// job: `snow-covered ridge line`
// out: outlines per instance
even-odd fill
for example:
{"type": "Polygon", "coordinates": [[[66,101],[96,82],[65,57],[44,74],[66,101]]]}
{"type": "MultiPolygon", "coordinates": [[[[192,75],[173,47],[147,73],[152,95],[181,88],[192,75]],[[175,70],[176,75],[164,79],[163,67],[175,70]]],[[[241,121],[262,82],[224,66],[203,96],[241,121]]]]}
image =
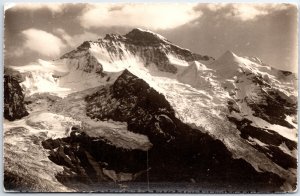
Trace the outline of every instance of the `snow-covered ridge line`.
{"type": "Polygon", "coordinates": [[[139,28],[135,28],[140,31],[149,33],[154,35],[155,36],[159,37],[158,38],[163,40],[169,42],[166,38],[161,35],[158,34],[151,31],[147,29],[147,30],[139,28]]]}
{"type": "Polygon", "coordinates": [[[119,43],[117,44],[123,43],[128,50],[132,50],[133,47],[144,47],[149,49],[149,47],[165,48],[175,51],[178,53],[182,53],[183,56],[188,54],[199,60],[211,61],[215,59],[206,55],[202,55],[191,52],[189,49],[183,48],[177,45],[172,43],[162,36],[151,31],[138,28],[136,28],[124,35],[114,34],[106,34],[105,38],[100,38],[94,41],[87,41],[83,42],[80,46],[78,46],[76,50],[71,51],[63,55],[61,58],[70,58],[74,55],[79,51],[84,52],[82,51],[86,50],[91,47],[91,45],[96,43],[102,46],[110,46],[115,44],[113,43],[119,43]]]}

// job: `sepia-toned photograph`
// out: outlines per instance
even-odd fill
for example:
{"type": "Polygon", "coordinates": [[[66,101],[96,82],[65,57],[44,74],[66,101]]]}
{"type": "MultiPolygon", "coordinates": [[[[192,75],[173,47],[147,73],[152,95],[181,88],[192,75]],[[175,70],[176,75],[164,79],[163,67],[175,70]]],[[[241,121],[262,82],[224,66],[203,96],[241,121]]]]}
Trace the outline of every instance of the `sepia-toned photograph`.
{"type": "Polygon", "coordinates": [[[281,3],[6,3],[4,7],[3,94],[3,187],[5,192],[37,192],[154,193],[292,193],[297,191],[298,124],[297,119],[298,81],[298,4],[281,3]]]}

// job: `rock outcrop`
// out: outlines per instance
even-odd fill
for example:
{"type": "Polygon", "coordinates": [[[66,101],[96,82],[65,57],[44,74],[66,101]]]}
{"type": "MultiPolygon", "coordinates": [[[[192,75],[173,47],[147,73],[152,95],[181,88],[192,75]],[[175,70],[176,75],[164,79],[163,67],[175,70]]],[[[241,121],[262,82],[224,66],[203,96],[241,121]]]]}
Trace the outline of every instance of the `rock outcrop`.
{"type": "Polygon", "coordinates": [[[4,75],[4,118],[5,118],[11,121],[22,118],[23,117],[28,115],[28,113],[26,110],[24,103],[24,96],[23,91],[20,85],[19,84],[18,79],[12,76],[8,75],[4,75]]]}

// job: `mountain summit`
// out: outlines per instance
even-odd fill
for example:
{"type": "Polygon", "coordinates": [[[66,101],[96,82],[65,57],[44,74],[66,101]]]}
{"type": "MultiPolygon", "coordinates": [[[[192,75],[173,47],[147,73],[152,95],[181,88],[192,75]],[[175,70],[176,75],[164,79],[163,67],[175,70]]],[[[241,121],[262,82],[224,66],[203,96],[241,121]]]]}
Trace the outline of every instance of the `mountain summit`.
{"type": "Polygon", "coordinates": [[[126,38],[132,40],[130,41],[143,44],[147,44],[151,45],[156,44],[167,42],[169,42],[167,39],[160,35],[152,32],[152,31],[140,29],[141,28],[136,28],[134,29],[125,35],[126,38]]]}
{"type": "Polygon", "coordinates": [[[217,60],[220,61],[225,62],[229,62],[231,63],[237,61],[238,57],[238,56],[231,51],[229,50],[228,50],[217,60]]]}
{"type": "MultiPolygon", "coordinates": [[[[49,190],[56,186],[58,191],[64,190],[99,191],[99,187],[112,182],[125,183],[158,182],[178,182],[192,186],[210,189],[212,185],[234,190],[261,191],[282,191],[295,190],[297,169],[297,80],[295,74],[270,67],[256,59],[238,56],[229,50],[216,60],[212,57],[195,53],[172,43],[162,36],[147,30],[136,28],[125,35],[109,34],[95,41],[86,41],[73,50],[52,61],[39,60],[39,63],[16,68],[22,75],[22,81],[14,81],[13,86],[17,88],[18,99],[12,99],[7,105],[25,109],[29,112],[18,116],[21,120],[4,122],[5,182],[6,187],[16,186],[14,182],[19,182],[31,191],[49,190]],[[45,164],[36,164],[32,157],[36,157],[45,164]],[[33,179],[26,178],[25,172],[37,177],[33,179]],[[18,172],[13,168],[27,168],[18,172]],[[32,149],[25,153],[23,149],[32,149]],[[22,157],[21,161],[15,155],[22,157]]],[[[11,91],[9,81],[5,86],[8,96],[14,97],[15,90],[11,91]]],[[[8,114],[11,107],[6,108],[8,114]]]]}

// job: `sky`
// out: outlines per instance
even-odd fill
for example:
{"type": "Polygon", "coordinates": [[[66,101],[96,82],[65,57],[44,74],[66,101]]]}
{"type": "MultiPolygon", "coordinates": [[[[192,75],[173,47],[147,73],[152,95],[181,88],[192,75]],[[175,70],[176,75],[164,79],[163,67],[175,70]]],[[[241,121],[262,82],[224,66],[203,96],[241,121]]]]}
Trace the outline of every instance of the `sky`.
{"type": "Polygon", "coordinates": [[[5,66],[21,66],[34,62],[38,59],[50,60],[59,58],[65,53],[74,49],[84,41],[89,40],[96,40],[103,37],[108,33],[125,34],[137,27],[150,30],[162,35],[175,44],[200,54],[218,58],[229,49],[240,56],[254,56],[259,58],[265,63],[282,70],[297,71],[297,7],[292,4],[229,4],[177,3],[118,3],[110,4],[106,3],[92,4],[36,4],[6,4],[4,23],[4,58],[5,66]]]}

